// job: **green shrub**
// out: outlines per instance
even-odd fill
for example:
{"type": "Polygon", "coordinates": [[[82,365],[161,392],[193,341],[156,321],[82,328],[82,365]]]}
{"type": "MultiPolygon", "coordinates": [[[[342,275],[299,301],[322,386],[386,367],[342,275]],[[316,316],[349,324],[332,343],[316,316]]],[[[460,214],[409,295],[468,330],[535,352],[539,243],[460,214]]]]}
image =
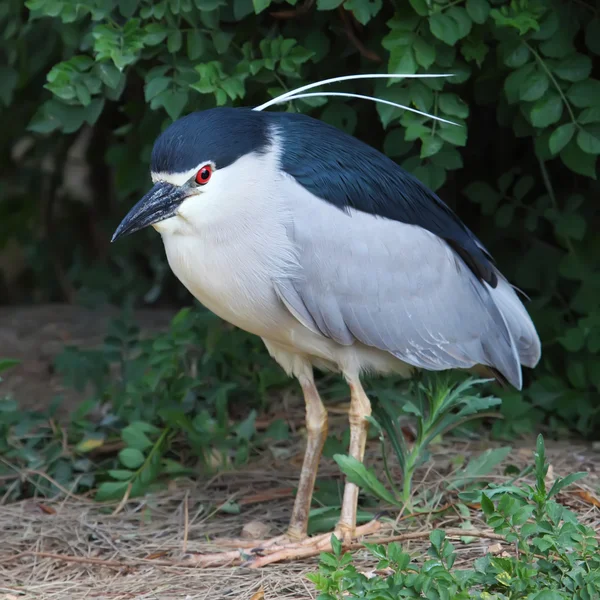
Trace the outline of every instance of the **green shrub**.
{"type": "Polygon", "coordinates": [[[514,0],[427,1],[337,0],[273,2],[269,0],[88,0],[84,2],[45,0],[8,1],[0,6],[2,107],[0,249],[11,238],[19,243],[28,269],[6,289],[12,299],[72,299],[92,305],[102,301],[189,302],[189,297],[169,272],[158,236],[148,230],[109,247],[110,233],[129,207],[148,187],[148,158],[154,138],[169,121],[189,111],[227,104],[256,106],[280,91],[330,76],[359,72],[454,73],[450,80],[359,81],[341,88],[402,102],[466,125],[458,129],[386,106],[342,99],[299,101],[286,109],[304,111],[334,124],[380,148],[442,195],[483,239],[508,277],[534,298],[528,306],[543,338],[544,358],[525,396],[504,394],[504,410],[520,417],[496,426],[497,434],[517,433],[546,417],[553,426],[567,426],[589,435],[599,426],[600,332],[597,158],[600,151],[600,83],[593,58],[600,53],[600,21],[596,7],[586,1],[514,0]],[[81,131],[90,135],[84,158],[90,166],[88,197],[65,184],[64,173],[47,165],[66,162],[81,131]],[[27,137],[15,153],[15,141],[27,137]]]}
{"type": "MultiPolygon", "coordinates": [[[[257,431],[255,425],[257,410],[264,406],[269,394],[278,393],[289,378],[262,352],[260,340],[241,331],[227,332],[212,313],[183,309],[174,318],[169,329],[150,338],[141,338],[139,330],[126,316],[113,322],[103,344],[94,351],[68,347],[57,357],[56,366],[67,385],[86,393],[86,399],[69,416],[69,421],[55,417],[61,398],[44,412],[24,412],[13,398],[0,399],[0,496],[13,500],[33,495],[51,497],[65,492],[80,493],[97,489],[97,500],[116,500],[126,495],[134,497],[163,488],[174,477],[204,475],[218,469],[234,468],[245,463],[257,448],[288,438],[288,426],[283,420],[275,420],[264,432],[257,431]],[[237,402],[245,411],[236,413],[230,407],[237,402]],[[231,422],[232,413],[239,419],[231,422]]],[[[14,366],[14,361],[0,360],[0,371],[14,366]]]]}
{"type": "Polygon", "coordinates": [[[535,457],[536,486],[510,486],[491,498],[480,492],[481,504],[488,526],[506,540],[505,552],[497,557],[488,553],[474,560],[471,568],[460,568],[454,565],[458,555],[442,529],[431,531],[427,560],[420,564],[396,542],[386,546],[379,544],[365,544],[370,556],[377,561],[376,570],[389,570],[388,576],[376,574],[369,578],[354,567],[350,553],[342,553],[341,543],[332,535],[333,552],[321,554],[319,573],[307,575],[320,593],[316,600],[341,600],[345,598],[361,598],[365,600],[395,600],[403,598],[425,598],[432,600],[591,600],[600,596],[600,555],[595,529],[578,522],[576,515],[554,500],[557,494],[569,484],[586,474],[578,473],[556,480],[549,491],[546,487],[545,480],[548,469],[546,462],[543,438],[539,435],[535,457]]]}

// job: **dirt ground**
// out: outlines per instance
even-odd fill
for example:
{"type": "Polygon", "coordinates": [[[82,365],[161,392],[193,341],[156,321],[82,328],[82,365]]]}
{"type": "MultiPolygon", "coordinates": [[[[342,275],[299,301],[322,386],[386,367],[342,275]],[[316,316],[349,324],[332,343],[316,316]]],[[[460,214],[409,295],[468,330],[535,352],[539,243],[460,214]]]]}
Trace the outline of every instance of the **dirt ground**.
{"type": "MultiPolygon", "coordinates": [[[[316,569],[317,557],[268,566],[258,571],[240,567],[199,568],[203,553],[232,550],[225,541],[252,530],[250,523],[264,535],[275,535],[284,531],[292,505],[289,489],[296,481],[302,443],[298,440],[289,459],[279,460],[267,455],[238,472],[224,473],[210,481],[196,483],[180,481],[165,493],[131,501],[115,515],[115,507],[100,506],[85,498],[60,497],[50,501],[29,500],[0,507],[0,600],[93,599],[112,600],[198,600],[209,599],[272,600],[317,598],[306,574],[316,569]],[[235,500],[242,508],[238,515],[226,514],[215,509],[229,500],[235,500]]],[[[590,475],[580,487],[574,484],[560,500],[578,513],[580,519],[600,531],[599,488],[600,454],[589,447],[570,444],[548,444],[548,453],[554,477],[585,469],[590,475]]],[[[424,537],[403,543],[404,548],[420,558],[426,550],[426,535],[434,526],[452,532],[464,522],[451,506],[453,498],[445,497],[446,509],[438,513],[440,506],[431,506],[431,513],[393,525],[394,513],[368,541],[372,541],[410,532],[424,537]]],[[[452,457],[481,452],[488,444],[451,441],[434,449],[432,460],[417,474],[415,492],[441,490],[451,473],[452,457]]],[[[482,532],[478,539],[465,545],[457,534],[451,537],[459,552],[458,564],[464,566],[498,542],[486,536],[487,529],[478,510],[473,510],[469,528],[482,532]]],[[[513,451],[508,461],[523,466],[530,463],[533,440],[523,440],[513,451]]],[[[357,565],[366,572],[375,568],[363,550],[356,549],[357,565]]],[[[336,466],[326,460],[319,477],[337,477],[336,466]]],[[[377,464],[378,448],[376,444],[368,449],[367,462],[377,464]]]]}
{"type": "MultiPolygon", "coordinates": [[[[2,374],[3,380],[0,384],[0,396],[10,393],[17,398],[24,409],[35,409],[39,407],[47,407],[55,396],[60,395],[65,399],[60,409],[67,411],[81,399],[81,395],[62,387],[60,378],[53,370],[54,359],[67,346],[91,348],[101,343],[106,335],[109,322],[120,314],[117,308],[90,309],[64,304],[52,304],[17,307],[0,305],[0,358],[20,359],[21,365],[2,374]]],[[[166,329],[176,311],[147,309],[135,311],[134,318],[144,335],[166,329]]]]}
{"type": "MultiPolygon", "coordinates": [[[[284,532],[292,508],[291,488],[296,485],[302,456],[303,443],[301,427],[285,452],[268,452],[239,471],[226,472],[208,481],[177,480],[167,492],[134,500],[121,507],[103,505],[65,493],[52,500],[28,500],[0,507],[0,600],[92,599],[121,600],[141,599],[178,600],[226,599],[257,600],[317,598],[314,588],[305,575],[316,568],[318,557],[271,565],[257,571],[237,566],[200,568],[203,553],[231,550],[226,540],[259,531],[263,537],[284,532]],[[218,508],[229,501],[235,501],[241,508],[239,514],[227,514],[218,508]]],[[[65,343],[89,346],[102,340],[111,312],[99,313],[76,308],[52,306],[0,311],[0,357],[21,358],[24,363],[0,385],[0,394],[10,390],[29,408],[39,407],[63,391],[51,369],[52,359],[65,343]]],[[[547,442],[547,455],[552,466],[549,478],[586,470],[590,475],[560,497],[582,520],[600,532],[600,452],[590,445],[547,442]]],[[[402,544],[418,559],[427,547],[426,536],[435,526],[451,532],[466,523],[452,507],[457,497],[442,493],[424,514],[394,523],[397,514],[390,512],[381,522],[381,528],[369,537],[368,542],[410,532],[417,538],[402,544]]],[[[415,476],[415,494],[428,493],[431,498],[444,488],[454,469],[454,457],[469,457],[491,447],[489,441],[471,442],[449,439],[432,449],[432,458],[415,476]]],[[[486,536],[488,531],[476,507],[471,514],[469,528],[481,534],[466,545],[457,534],[451,536],[459,554],[458,565],[466,565],[498,541],[486,536]]],[[[513,450],[507,461],[521,467],[531,463],[534,439],[528,439],[512,444],[513,450]]],[[[150,311],[138,315],[143,328],[149,331],[165,327],[173,314],[150,311]]],[[[339,479],[339,472],[334,462],[325,459],[318,476],[324,479],[339,479]]],[[[379,471],[379,445],[375,442],[368,446],[366,460],[379,471]]],[[[360,548],[354,551],[359,568],[372,571],[374,564],[360,548]]],[[[331,428],[344,428],[345,416],[334,411],[331,428]]],[[[492,479],[499,481],[505,479],[500,469],[492,479]]],[[[70,396],[67,409],[79,400],[76,396],[70,396]]],[[[288,416],[301,421],[301,413],[288,416]]]]}

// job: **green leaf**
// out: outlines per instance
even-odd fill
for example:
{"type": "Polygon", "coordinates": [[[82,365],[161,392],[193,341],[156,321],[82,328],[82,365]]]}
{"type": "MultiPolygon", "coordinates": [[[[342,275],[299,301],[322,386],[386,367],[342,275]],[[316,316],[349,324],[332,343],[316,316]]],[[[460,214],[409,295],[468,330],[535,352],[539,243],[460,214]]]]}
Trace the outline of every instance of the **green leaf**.
{"type": "Polygon", "coordinates": [[[593,79],[589,79],[587,80],[574,83],[569,89],[566,94],[569,101],[575,106],[579,108],[585,108],[599,105],[600,91],[600,81],[593,79]]]}
{"type": "Polygon", "coordinates": [[[188,32],[187,37],[187,55],[190,60],[195,60],[199,58],[204,54],[206,47],[206,40],[203,33],[197,30],[193,30],[188,32]]]}
{"type": "Polygon", "coordinates": [[[405,130],[401,128],[396,128],[391,130],[386,134],[384,142],[384,153],[390,157],[398,157],[406,154],[413,148],[413,142],[405,140],[405,130]]]}
{"type": "Polygon", "coordinates": [[[103,62],[96,65],[96,71],[98,76],[105,85],[111,89],[115,89],[118,85],[121,79],[122,75],[120,71],[111,63],[107,62],[103,62]]]}
{"type": "Polygon", "coordinates": [[[415,11],[419,16],[428,16],[429,12],[428,6],[426,0],[410,0],[411,5],[415,11]]]}
{"type": "Polygon", "coordinates": [[[173,81],[171,78],[158,76],[152,79],[146,83],[145,88],[145,96],[146,102],[148,102],[165,90],[166,90],[173,81]]]}
{"type": "Polygon", "coordinates": [[[452,6],[445,11],[448,16],[456,22],[458,29],[458,38],[461,39],[469,35],[472,27],[472,21],[464,7],[460,6],[452,6]]]}
{"type": "Polygon", "coordinates": [[[161,433],[161,429],[155,426],[150,423],[143,421],[133,421],[130,425],[130,427],[143,432],[147,434],[157,435],[161,433]]]}
{"type": "Polygon", "coordinates": [[[481,506],[482,510],[487,517],[491,516],[495,511],[494,505],[490,498],[483,492],[481,495],[481,506]]]}
{"type": "Polygon", "coordinates": [[[444,140],[456,146],[465,146],[467,139],[467,128],[459,125],[441,124],[438,132],[439,136],[444,140]]]}
{"type": "Polygon", "coordinates": [[[489,15],[490,10],[490,6],[488,0],[467,0],[466,5],[466,9],[469,16],[475,23],[479,24],[483,24],[487,19],[489,15]]]}
{"type": "Polygon", "coordinates": [[[121,499],[124,495],[128,486],[128,482],[116,481],[111,481],[109,482],[105,482],[100,485],[95,496],[95,500],[99,502],[121,499]]]}
{"type": "MultiPolygon", "coordinates": [[[[376,86],[376,91],[375,95],[380,98],[408,106],[410,105],[410,99],[409,92],[406,88],[395,85],[388,87],[384,85],[376,86]]],[[[391,121],[401,113],[400,109],[387,105],[378,102],[376,109],[384,128],[388,126],[391,121]]]]}
{"type": "Polygon", "coordinates": [[[431,33],[437,38],[449,45],[454,46],[458,41],[460,37],[460,33],[458,25],[456,21],[450,17],[444,12],[439,12],[429,17],[429,25],[431,33]]]}
{"type": "Polygon", "coordinates": [[[503,50],[505,50],[504,57],[504,64],[509,67],[516,69],[526,64],[529,60],[531,56],[531,53],[528,47],[519,40],[508,47],[503,46],[503,50]]]}
{"type": "Polygon", "coordinates": [[[140,467],[144,462],[145,458],[141,451],[133,447],[129,447],[124,449],[119,452],[119,459],[122,464],[126,467],[130,469],[136,469],[140,467]]]}
{"type": "Polygon", "coordinates": [[[408,46],[399,46],[392,49],[390,55],[388,72],[394,74],[415,74],[417,70],[417,65],[413,49],[408,46]]]}
{"type": "Polygon", "coordinates": [[[522,82],[519,91],[519,96],[522,101],[535,101],[542,97],[546,92],[549,86],[549,79],[547,75],[544,71],[538,69],[529,77],[522,82]]]}
{"type": "Polygon", "coordinates": [[[169,53],[174,54],[178,52],[182,46],[182,32],[178,29],[173,29],[169,34],[167,40],[167,49],[169,53]]]}
{"type": "Polygon", "coordinates": [[[117,480],[122,481],[129,481],[134,475],[133,471],[122,469],[113,469],[107,471],[108,475],[117,480]]]}
{"type": "Polygon", "coordinates": [[[426,186],[431,190],[436,191],[444,185],[446,178],[446,173],[444,169],[431,162],[432,163],[416,166],[418,167],[412,169],[412,173],[426,186]]]}
{"type": "Polygon", "coordinates": [[[575,125],[572,123],[567,123],[556,128],[554,132],[550,135],[549,142],[549,149],[553,155],[557,154],[567,145],[574,135],[575,129],[575,125]]]}
{"type": "Polygon", "coordinates": [[[511,204],[503,204],[496,212],[494,219],[497,226],[503,228],[505,228],[509,226],[513,219],[515,210],[515,206],[511,204]]]}
{"type": "Polygon", "coordinates": [[[224,54],[228,50],[234,35],[230,33],[222,31],[215,31],[211,32],[211,36],[214,47],[218,54],[224,54]]]}
{"type": "Polygon", "coordinates": [[[455,170],[463,167],[463,161],[460,152],[455,148],[450,146],[446,146],[431,158],[432,163],[448,170],[455,170]]]}
{"type": "Polygon", "coordinates": [[[142,451],[152,446],[152,442],[142,430],[132,425],[129,425],[122,430],[121,435],[122,439],[128,447],[137,449],[142,451]]]}
{"type": "Polygon", "coordinates": [[[135,13],[138,4],[138,0],[119,0],[118,4],[121,15],[127,19],[131,18],[135,13]]]}
{"type": "Polygon", "coordinates": [[[466,118],[469,114],[469,107],[458,95],[450,93],[444,93],[439,95],[439,108],[447,115],[453,117],[466,118]]]}
{"type": "Polygon", "coordinates": [[[440,549],[445,539],[445,535],[444,531],[439,529],[434,529],[430,534],[429,538],[432,546],[437,549],[440,549]]]}
{"type": "Polygon", "coordinates": [[[585,344],[585,334],[583,330],[576,327],[574,327],[567,330],[564,336],[559,337],[558,340],[565,349],[570,352],[576,352],[583,348],[585,344]]]}
{"type": "Polygon", "coordinates": [[[584,80],[588,78],[592,69],[592,62],[589,57],[579,53],[575,53],[564,59],[559,61],[553,68],[554,73],[563,80],[572,82],[576,82],[584,80]]]}
{"type": "Polygon", "coordinates": [[[345,0],[317,0],[317,10],[324,11],[333,10],[339,7],[345,0]]]}
{"type": "Polygon", "coordinates": [[[188,101],[188,94],[187,90],[179,89],[181,90],[172,90],[162,93],[167,95],[162,99],[162,104],[172,120],[176,120],[180,116],[188,101]]]}
{"type": "Polygon", "coordinates": [[[561,97],[555,91],[549,91],[545,96],[535,102],[529,113],[531,124],[536,127],[543,128],[553,124],[560,120],[563,110],[563,103],[561,97]]]}
{"type": "Polygon", "coordinates": [[[421,82],[418,81],[414,81],[410,84],[409,88],[411,100],[414,105],[418,109],[426,112],[431,110],[434,98],[432,90],[421,82]]]}
{"type": "Polygon", "coordinates": [[[549,491],[546,497],[550,498],[558,494],[561,490],[570,485],[576,481],[584,478],[588,476],[588,472],[575,472],[577,473],[572,473],[561,479],[556,479],[553,485],[549,491]]]}
{"type": "Polygon", "coordinates": [[[467,61],[468,62],[475,62],[480,67],[481,67],[490,49],[488,45],[479,37],[472,35],[463,41],[460,49],[462,54],[467,61]]]}
{"type": "Polygon", "coordinates": [[[579,124],[600,123],[600,106],[584,109],[580,114],[577,120],[579,124]]]}
{"type": "Polygon", "coordinates": [[[144,43],[148,45],[157,45],[164,41],[168,34],[168,30],[163,24],[157,23],[151,23],[146,25],[144,29],[145,35],[144,39],[144,43]]]}
{"type": "Polygon", "coordinates": [[[366,467],[360,462],[354,458],[346,455],[336,454],[333,457],[349,481],[359,486],[364,490],[369,492],[385,502],[394,505],[398,504],[393,495],[384,487],[371,470],[366,467]]]}
{"type": "Polygon", "coordinates": [[[426,69],[429,69],[435,61],[436,55],[435,45],[430,44],[421,37],[417,37],[414,42],[413,47],[415,57],[419,65],[426,69]]]}
{"type": "Polygon", "coordinates": [[[566,166],[573,172],[595,179],[597,178],[596,173],[596,157],[581,150],[575,139],[572,139],[562,151],[560,154],[561,159],[566,166]]]}
{"type": "Polygon", "coordinates": [[[325,108],[321,114],[320,119],[348,133],[353,134],[357,124],[357,117],[356,110],[348,105],[349,104],[332,102],[325,108]]]}
{"type": "Polygon", "coordinates": [[[19,365],[21,361],[14,359],[0,359],[0,372],[2,372],[19,365]]]}
{"type": "Polygon", "coordinates": [[[341,556],[342,546],[341,540],[338,539],[336,535],[332,532],[330,539],[330,541],[334,555],[338,557],[341,556]]]}
{"type": "Polygon", "coordinates": [[[582,215],[578,213],[573,212],[562,214],[555,224],[556,231],[557,235],[567,238],[578,240],[583,239],[586,229],[586,221],[582,215]]]}
{"type": "Polygon", "coordinates": [[[421,151],[420,155],[421,159],[427,158],[434,155],[440,151],[443,145],[443,140],[436,136],[430,135],[423,138],[422,141],[421,151]]]}
{"type": "Polygon", "coordinates": [[[518,102],[520,98],[520,88],[532,74],[535,68],[535,64],[529,63],[512,72],[506,79],[504,85],[504,89],[507,100],[509,104],[514,104],[518,102]]]}
{"type": "Polygon", "coordinates": [[[448,489],[453,489],[463,486],[471,480],[479,478],[489,474],[495,467],[505,460],[512,450],[511,446],[501,448],[487,450],[477,457],[470,460],[466,467],[462,471],[458,473],[455,480],[449,485],[448,489]]]}
{"type": "Polygon", "coordinates": [[[271,5],[272,0],[252,0],[253,2],[254,12],[257,14],[261,13],[261,12],[271,5]]]}
{"type": "Polygon", "coordinates": [[[365,25],[374,17],[378,14],[381,9],[383,4],[382,0],[346,0],[344,3],[344,8],[351,11],[356,19],[360,24],[365,25]]]}
{"type": "Polygon", "coordinates": [[[517,200],[522,200],[529,192],[533,188],[535,181],[533,177],[529,175],[525,175],[519,179],[515,185],[513,193],[517,200]]]}
{"type": "Polygon", "coordinates": [[[578,132],[577,137],[577,144],[582,151],[588,154],[596,155],[600,154],[600,124],[592,124],[581,128],[578,132]]]}

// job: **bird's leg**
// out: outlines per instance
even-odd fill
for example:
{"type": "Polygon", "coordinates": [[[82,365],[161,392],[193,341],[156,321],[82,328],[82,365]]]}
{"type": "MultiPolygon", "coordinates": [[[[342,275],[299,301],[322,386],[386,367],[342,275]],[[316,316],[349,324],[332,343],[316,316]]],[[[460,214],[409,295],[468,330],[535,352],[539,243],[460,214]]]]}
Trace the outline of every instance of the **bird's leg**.
{"type": "MultiPolygon", "coordinates": [[[[196,564],[208,566],[239,564],[255,568],[282,561],[316,555],[321,551],[330,551],[330,533],[306,538],[309,511],[320,457],[327,433],[327,414],[318,393],[311,375],[299,379],[304,393],[306,408],[307,445],[295,502],[287,534],[261,543],[256,541],[256,546],[245,551],[237,550],[206,555],[202,555],[195,560],[196,564]]],[[[358,379],[349,380],[351,392],[350,425],[351,436],[349,454],[361,462],[365,451],[368,423],[365,418],[371,414],[370,403],[358,379]]],[[[334,533],[348,546],[353,538],[374,533],[380,529],[380,523],[374,520],[356,529],[356,518],[358,494],[358,487],[350,482],[346,482],[340,519],[334,533]]]]}
{"type": "MultiPolygon", "coordinates": [[[[349,415],[350,429],[350,436],[349,455],[359,461],[363,461],[368,430],[368,422],[365,418],[371,415],[371,404],[358,378],[348,381],[351,393],[351,402],[349,415]]],[[[345,485],[340,519],[334,531],[347,545],[355,534],[357,509],[359,489],[357,485],[347,480],[345,485]]]]}
{"type": "Polygon", "coordinates": [[[328,428],[327,421],[327,413],[312,377],[303,376],[299,378],[300,383],[303,391],[306,408],[307,443],[298,487],[288,531],[288,537],[293,540],[298,540],[306,537],[309,512],[319,463],[328,428]]]}

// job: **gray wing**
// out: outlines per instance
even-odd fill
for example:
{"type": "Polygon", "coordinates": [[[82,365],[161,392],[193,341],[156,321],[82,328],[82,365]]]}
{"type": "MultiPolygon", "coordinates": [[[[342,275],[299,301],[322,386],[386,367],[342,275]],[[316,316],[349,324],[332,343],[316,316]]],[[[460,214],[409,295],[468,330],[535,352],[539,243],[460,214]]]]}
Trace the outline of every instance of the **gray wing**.
{"type": "Polygon", "coordinates": [[[345,212],[311,195],[293,181],[287,181],[286,188],[289,212],[288,235],[295,245],[300,271],[289,277],[279,277],[275,282],[278,293],[290,311],[308,327],[343,345],[350,345],[356,341],[389,352],[408,364],[430,370],[473,367],[478,364],[494,367],[519,389],[522,382],[519,351],[511,331],[516,323],[520,338],[519,344],[535,355],[535,343],[530,340],[533,327],[527,314],[512,289],[504,281],[501,288],[502,300],[507,308],[518,307],[507,320],[493,298],[493,289],[479,282],[463,262],[444,241],[418,226],[404,224],[355,211],[345,212]]]}

